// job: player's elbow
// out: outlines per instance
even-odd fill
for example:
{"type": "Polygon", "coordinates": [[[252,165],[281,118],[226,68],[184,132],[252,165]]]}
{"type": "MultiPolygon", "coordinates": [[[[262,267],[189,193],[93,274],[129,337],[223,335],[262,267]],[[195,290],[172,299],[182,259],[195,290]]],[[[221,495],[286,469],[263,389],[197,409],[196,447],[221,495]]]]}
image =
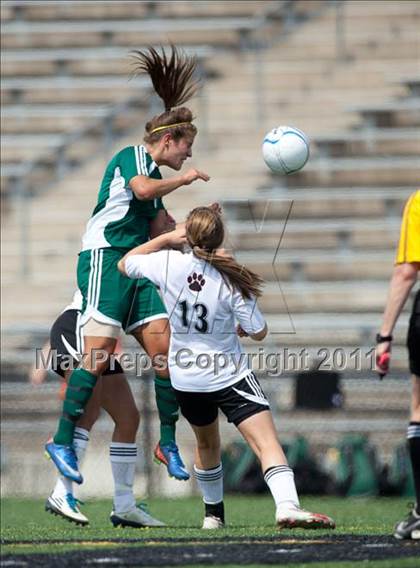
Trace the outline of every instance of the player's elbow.
{"type": "Polygon", "coordinates": [[[399,281],[406,285],[411,287],[416,282],[418,273],[419,267],[418,263],[403,263],[396,266],[394,272],[394,277],[399,281]]]}
{"type": "Polygon", "coordinates": [[[142,200],[149,200],[155,198],[153,187],[150,183],[150,179],[145,176],[137,176],[130,181],[130,187],[137,199],[142,200]]]}
{"type": "Polygon", "coordinates": [[[125,267],[125,256],[118,261],[117,266],[118,270],[124,275],[127,276],[126,270],[125,267]]]}
{"type": "Polygon", "coordinates": [[[268,328],[266,323],[264,327],[261,331],[260,331],[254,334],[250,335],[251,339],[252,339],[255,341],[262,341],[266,336],[268,332],[268,328]]]}
{"type": "Polygon", "coordinates": [[[142,200],[149,200],[153,199],[154,195],[152,191],[148,188],[143,186],[138,186],[140,187],[133,188],[133,192],[137,198],[137,199],[142,200]]]}

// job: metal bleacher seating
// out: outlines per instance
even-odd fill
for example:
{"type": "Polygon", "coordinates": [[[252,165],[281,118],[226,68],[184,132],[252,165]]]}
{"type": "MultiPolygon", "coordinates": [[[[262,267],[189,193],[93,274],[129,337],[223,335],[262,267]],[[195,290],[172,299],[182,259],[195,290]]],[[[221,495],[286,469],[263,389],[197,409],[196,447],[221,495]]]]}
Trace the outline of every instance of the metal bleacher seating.
{"type": "MultiPolygon", "coordinates": [[[[215,78],[205,86],[206,104],[207,152],[199,152],[204,143],[198,138],[198,165],[212,174],[213,183],[189,188],[188,194],[168,198],[168,205],[179,218],[190,205],[226,195],[227,186],[231,196],[262,199],[275,197],[296,200],[284,239],[284,245],[298,256],[300,251],[346,251],[354,256],[353,265],[357,266],[359,253],[386,255],[395,242],[402,203],[418,179],[417,149],[419,141],[418,103],[405,80],[415,81],[416,60],[395,48],[391,59],[381,47],[413,33],[418,19],[418,10],[412,3],[402,2],[379,13],[374,1],[362,8],[359,4],[346,4],[346,57],[342,62],[337,56],[334,29],[335,7],[328,6],[315,17],[304,20],[281,39],[266,43],[261,64],[262,83],[261,108],[257,105],[255,55],[249,51],[207,51],[207,46],[197,45],[215,78]],[[296,124],[313,139],[313,157],[302,172],[286,178],[271,176],[260,159],[260,142],[265,130],[279,123],[296,124]],[[379,211],[371,205],[385,187],[401,196],[385,223],[379,211]],[[361,209],[372,211],[368,219],[354,216],[344,196],[356,187],[361,209]],[[333,202],[343,209],[338,223],[336,212],[326,216],[325,208],[335,191],[333,202]],[[306,201],[313,210],[313,217],[299,217],[298,210],[306,201]],[[387,125],[372,121],[379,108],[388,113],[387,125]],[[298,50],[302,44],[311,54],[310,60],[298,50]],[[369,41],[379,37],[381,41],[373,51],[369,41]],[[328,44],[328,52],[317,53],[317,46],[328,44]]],[[[32,157],[33,147],[44,148],[45,164],[50,168],[57,155],[51,150],[68,128],[83,124],[90,115],[104,116],[113,95],[101,88],[107,81],[126,96],[128,91],[123,62],[126,46],[109,46],[109,38],[103,38],[103,44],[95,47],[67,47],[5,49],[2,63],[6,70],[3,91],[7,101],[3,110],[6,156],[10,163],[5,169],[6,177],[13,171],[17,156],[32,157]],[[37,78],[28,75],[31,65],[49,64],[37,78]],[[55,109],[49,95],[62,101],[55,109]],[[14,63],[18,70],[17,76],[12,73],[14,63]]],[[[55,196],[42,197],[68,240],[50,242],[41,209],[33,213],[31,232],[37,237],[33,246],[40,256],[32,277],[43,282],[51,278],[73,282],[73,261],[54,257],[60,249],[76,251],[78,239],[90,207],[89,203],[77,212],[61,211],[62,204],[70,204],[67,195],[70,190],[76,199],[84,194],[87,183],[93,196],[97,183],[100,159],[75,175],[84,182],[78,190],[70,180],[55,186],[55,196]],[[50,274],[50,266],[56,266],[55,274],[50,274]]],[[[113,5],[112,14],[88,1],[79,13],[71,2],[61,5],[54,14],[47,2],[32,5],[11,1],[4,5],[12,10],[8,25],[49,25],[85,25],[83,18],[89,18],[93,26],[105,27],[129,17],[124,2],[113,5]]],[[[212,3],[207,22],[195,4],[187,19],[189,26],[197,16],[204,28],[214,19],[224,28],[225,18],[260,18],[263,6],[255,13],[246,2],[239,2],[223,10],[220,3],[212,3]]],[[[173,26],[182,25],[175,18],[189,7],[182,3],[162,3],[147,7],[147,22],[172,22],[173,26]]],[[[271,240],[269,222],[260,233],[248,235],[238,224],[237,242],[259,251],[271,240]]],[[[48,310],[43,301],[32,318],[47,322],[71,288],[70,282],[48,310]]],[[[83,145],[74,142],[68,157],[74,161],[98,140],[94,130],[83,145]]],[[[6,234],[6,256],[12,256],[19,248],[16,228],[6,234]]],[[[19,265],[15,258],[7,261],[5,279],[13,283],[19,265]]],[[[131,122],[136,111],[116,113],[115,122],[121,121],[121,130],[131,122]]],[[[199,127],[204,127],[198,102],[193,102],[199,127]]],[[[335,280],[336,276],[320,271],[319,281],[335,280]]],[[[146,13],[141,12],[135,25],[144,25],[146,13]]],[[[376,306],[385,298],[383,290],[378,296],[376,306]]],[[[303,273],[295,270],[294,281],[303,273]]]]}

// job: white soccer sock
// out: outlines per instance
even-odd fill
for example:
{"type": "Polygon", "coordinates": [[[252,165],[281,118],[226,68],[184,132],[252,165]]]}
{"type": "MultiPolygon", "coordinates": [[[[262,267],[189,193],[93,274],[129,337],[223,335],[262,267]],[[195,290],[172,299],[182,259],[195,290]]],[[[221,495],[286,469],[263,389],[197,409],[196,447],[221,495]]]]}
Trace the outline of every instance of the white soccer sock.
{"type": "Polygon", "coordinates": [[[223,474],[222,463],[214,468],[207,470],[198,469],[194,464],[194,474],[199,488],[203,496],[203,500],[205,504],[216,504],[223,501],[223,474]]]}
{"type": "Polygon", "coordinates": [[[264,479],[270,489],[277,508],[295,508],[300,506],[294,480],[294,474],[292,469],[288,466],[284,465],[274,466],[267,469],[264,475],[264,479]]]}
{"type": "Polygon", "coordinates": [[[133,489],[137,456],[137,447],[135,443],[128,443],[112,442],[110,445],[110,457],[112,472],[114,480],[114,511],[117,513],[123,513],[132,509],[136,504],[133,489]]]}
{"type": "MultiPolygon", "coordinates": [[[[82,428],[76,427],[74,433],[73,444],[78,461],[79,470],[89,441],[89,431],[82,428]]],[[[63,497],[69,493],[73,495],[73,483],[70,479],[63,476],[59,476],[53,491],[53,495],[56,497],[63,497]]]]}
{"type": "Polygon", "coordinates": [[[80,427],[76,427],[74,431],[73,441],[73,445],[78,461],[78,466],[80,466],[83,460],[84,456],[89,440],[89,431],[80,427]]]}

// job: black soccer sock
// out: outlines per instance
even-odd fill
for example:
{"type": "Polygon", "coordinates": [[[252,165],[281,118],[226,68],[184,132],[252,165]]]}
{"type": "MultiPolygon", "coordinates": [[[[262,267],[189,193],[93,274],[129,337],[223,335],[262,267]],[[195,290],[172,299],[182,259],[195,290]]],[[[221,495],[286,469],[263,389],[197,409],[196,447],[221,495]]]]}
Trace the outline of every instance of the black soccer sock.
{"type": "Polygon", "coordinates": [[[222,462],[218,466],[207,470],[201,469],[194,465],[194,475],[203,498],[205,506],[205,515],[212,515],[219,518],[224,522],[223,488],[223,471],[222,462]]]}
{"type": "Polygon", "coordinates": [[[411,421],[408,426],[407,435],[410,457],[412,466],[416,498],[416,512],[420,515],[420,422],[411,421]]]}
{"type": "Polygon", "coordinates": [[[205,516],[211,516],[209,515],[219,518],[224,524],[225,520],[224,505],[223,501],[220,502],[215,504],[209,504],[205,503],[205,516]]]}

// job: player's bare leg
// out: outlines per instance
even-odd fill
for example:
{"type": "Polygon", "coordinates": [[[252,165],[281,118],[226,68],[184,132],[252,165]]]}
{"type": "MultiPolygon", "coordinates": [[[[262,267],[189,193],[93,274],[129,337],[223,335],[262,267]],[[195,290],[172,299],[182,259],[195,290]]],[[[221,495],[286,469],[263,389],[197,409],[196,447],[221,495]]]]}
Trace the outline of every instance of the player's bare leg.
{"type": "Polygon", "coordinates": [[[137,453],[136,437],[140,419],[139,413],[133,397],[132,392],[124,374],[115,374],[102,377],[103,386],[101,404],[114,421],[115,425],[110,448],[110,459],[112,472],[114,480],[114,488],[113,509],[109,518],[114,526],[129,526],[135,528],[165,526],[162,522],[152,517],[148,512],[144,504],[137,505],[133,488],[134,484],[137,453]]]}
{"type": "Polygon", "coordinates": [[[329,516],[309,512],[301,509],[295,485],[293,471],[288,465],[286,457],[278,441],[273,419],[270,411],[264,410],[242,421],[237,427],[260,461],[264,478],[272,494],[276,507],[276,521],[279,528],[335,528],[335,523],[329,516]]]}
{"type": "Polygon", "coordinates": [[[163,463],[167,468],[169,475],[179,480],[188,480],[190,476],[180,456],[175,437],[176,425],[179,415],[179,406],[174,392],[171,385],[167,364],[167,357],[170,339],[170,331],[168,319],[163,318],[151,321],[135,329],[132,333],[136,339],[146,352],[152,361],[155,373],[155,393],[160,422],[160,439],[154,451],[155,459],[158,463],[163,463]]]}
{"type": "Polygon", "coordinates": [[[131,390],[127,380],[124,374],[116,374],[114,375],[107,375],[102,377],[103,388],[101,395],[101,405],[104,409],[111,417],[115,423],[112,439],[113,442],[122,443],[135,443],[138,428],[140,421],[140,416],[131,390]]]}
{"type": "Polygon", "coordinates": [[[203,427],[192,425],[192,426],[197,442],[195,453],[195,464],[198,468],[206,470],[212,469],[216,467],[220,464],[221,456],[221,448],[218,418],[212,423],[203,427]]]}
{"type": "Polygon", "coordinates": [[[410,421],[415,422],[420,422],[420,377],[416,376],[417,375],[412,375],[412,387],[411,408],[411,412],[410,421]]]}
{"type": "Polygon", "coordinates": [[[253,415],[239,424],[238,429],[257,457],[261,464],[262,471],[264,472],[269,468],[283,465],[288,466],[287,459],[278,441],[276,432],[272,417],[271,412],[267,410],[253,415]]]}

